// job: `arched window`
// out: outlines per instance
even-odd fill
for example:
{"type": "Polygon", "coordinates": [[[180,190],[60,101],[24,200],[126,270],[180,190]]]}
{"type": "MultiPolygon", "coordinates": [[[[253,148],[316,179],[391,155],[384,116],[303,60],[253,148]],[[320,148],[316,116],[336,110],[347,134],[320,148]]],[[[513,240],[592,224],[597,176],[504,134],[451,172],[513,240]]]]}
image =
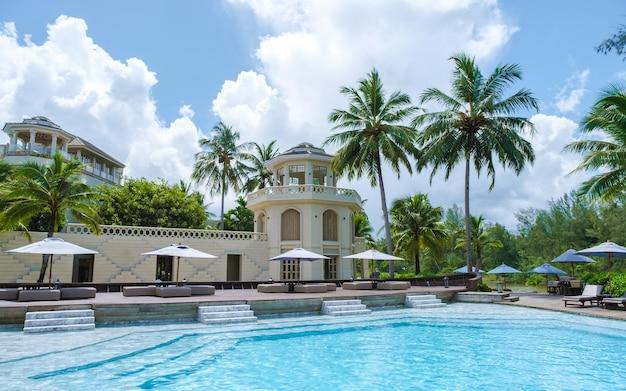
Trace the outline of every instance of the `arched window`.
{"type": "Polygon", "coordinates": [[[332,210],[326,210],[323,214],[323,241],[338,241],[338,220],[336,212],[332,210]]]}
{"type": "Polygon", "coordinates": [[[258,215],[257,220],[257,232],[265,232],[265,217],[264,213],[262,213],[258,215]]]}
{"type": "Polygon", "coordinates": [[[290,209],[282,213],[281,218],[281,240],[300,240],[300,213],[296,210],[290,209]]]}

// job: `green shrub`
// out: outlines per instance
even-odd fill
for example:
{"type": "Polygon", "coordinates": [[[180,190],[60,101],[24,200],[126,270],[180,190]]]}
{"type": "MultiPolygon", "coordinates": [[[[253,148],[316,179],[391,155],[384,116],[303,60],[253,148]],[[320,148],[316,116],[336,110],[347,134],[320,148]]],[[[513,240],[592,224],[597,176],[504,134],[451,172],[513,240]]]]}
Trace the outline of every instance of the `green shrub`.
{"type": "Polygon", "coordinates": [[[491,292],[492,290],[489,286],[482,282],[478,285],[477,290],[480,292],[491,292]]]}
{"type": "Polygon", "coordinates": [[[610,277],[608,281],[605,286],[604,291],[614,296],[622,296],[626,290],[626,273],[615,273],[610,275],[610,277]]]}
{"type": "Polygon", "coordinates": [[[586,273],[582,276],[582,280],[586,282],[588,284],[601,285],[605,285],[609,282],[611,275],[611,273],[607,272],[603,271],[605,272],[590,272],[586,273]]]}
{"type": "Polygon", "coordinates": [[[534,274],[533,273],[526,281],[526,286],[541,286],[546,285],[546,277],[542,275],[534,274]]]}

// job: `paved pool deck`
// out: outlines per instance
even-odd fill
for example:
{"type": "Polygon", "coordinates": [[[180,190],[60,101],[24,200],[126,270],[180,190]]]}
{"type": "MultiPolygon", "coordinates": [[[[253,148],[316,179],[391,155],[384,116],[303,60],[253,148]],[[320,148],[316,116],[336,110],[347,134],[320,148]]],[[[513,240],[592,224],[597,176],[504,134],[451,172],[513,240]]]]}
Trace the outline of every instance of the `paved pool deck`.
{"type": "Polygon", "coordinates": [[[626,310],[609,310],[594,305],[592,306],[588,303],[583,307],[570,303],[565,308],[562,299],[563,296],[532,293],[513,293],[512,296],[518,296],[520,299],[516,302],[509,302],[497,303],[504,305],[518,306],[541,309],[570,313],[581,315],[620,320],[626,320],[626,310]]]}

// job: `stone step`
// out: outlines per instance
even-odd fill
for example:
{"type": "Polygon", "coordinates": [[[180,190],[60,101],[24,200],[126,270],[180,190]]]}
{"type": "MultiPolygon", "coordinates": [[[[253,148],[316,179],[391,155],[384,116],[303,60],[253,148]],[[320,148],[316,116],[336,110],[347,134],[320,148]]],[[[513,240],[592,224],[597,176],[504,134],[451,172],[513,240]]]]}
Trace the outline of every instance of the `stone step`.
{"type": "Polygon", "coordinates": [[[426,294],[424,295],[416,295],[406,296],[406,299],[409,300],[428,300],[437,299],[437,296],[435,295],[426,294]]]}
{"type": "Polygon", "coordinates": [[[421,309],[434,308],[445,307],[446,305],[445,303],[441,303],[421,304],[416,304],[418,303],[410,305],[411,308],[421,309]]]}
{"type": "Polygon", "coordinates": [[[217,312],[236,311],[245,311],[250,310],[250,305],[244,304],[238,305],[226,305],[204,306],[199,306],[198,309],[199,313],[217,312]]]}
{"type": "Polygon", "coordinates": [[[429,299],[427,300],[410,300],[405,303],[408,304],[414,304],[412,303],[419,304],[434,304],[443,302],[439,299],[429,299]]]}
{"type": "Polygon", "coordinates": [[[361,300],[355,299],[351,299],[349,300],[333,300],[323,301],[323,305],[328,306],[348,305],[361,304],[361,300]]]}
{"type": "Polygon", "coordinates": [[[247,317],[254,316],[254,311],[249,310],[247,311],[237,311],[215,312],[210,312],[204,313],[200,315],[201,319],[209,319],[224,318],[228,318],[247,317]]]}
{"type": "Polygon", "coordinates": [[[240,317],[220,318],[202,319],[201,322],[205,324],[222,324],[235,323],[252,322],[257,321],[257,317],[255,316],[250,316],[246,317],[240,317]]]}
{"type": "Polygon", "coordinates": [[[23,331],[26,333],[36,333],[58,331],[74,331],[87,330],[91,330],[95,329],[95,324],[70,324],[68,325],[41,326],[31,327],[25,327],[23,331]]]}
{"type": "Polygon", "coordinates": [[[366,309],[366,305],[362,304],[353,304],[351,305],[346,305],[328,306],[324,306],[323,305],[322,310],[332,311],[336,311],[355,310],[366,309]]]}
{"type": "Polygon", "coordinates": [[[507,296],[502,298],[503,301],[512,302],[520,301],[518,300],[521,299],[517,296],[507,296]]]}
{"type": "Polygon", "coordinates": [[[90,309],[85,310],[73,310],[51,311],[41,311],[27,312],[25,320],[42,319],[62,318],[87,317],[94,317],[94,311],[90,309]]]}
{"type": "Polygon", "coordinates": [[[88,317],[81,317],[59,318],[28,319],[24,322],[24,328],[32,327],[51,326],[75,325],[80,324],[94,324],[96,319],[92,316],[88,317]]]}
{"type": "Polygon", "coordinates": [[[362,309],[358,310],[354,310],[336,311],[329,313],[329,315],[336,316],[341,316],[358,315],[362,315],[371,313],[371,310],[367,309],[362,309]]]}

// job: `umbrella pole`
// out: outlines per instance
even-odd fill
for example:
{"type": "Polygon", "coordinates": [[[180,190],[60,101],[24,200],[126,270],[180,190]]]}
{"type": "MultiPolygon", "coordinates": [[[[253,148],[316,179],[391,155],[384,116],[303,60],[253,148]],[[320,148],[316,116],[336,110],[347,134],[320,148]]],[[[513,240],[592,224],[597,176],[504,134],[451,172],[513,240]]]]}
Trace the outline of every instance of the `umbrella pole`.
{"type": "Polygon", "coordinates": [[[180,260],[180,256],[178,256],[177,259],[177,263],[176,280],[177,285],[179,281],[179,272],[180,260]]]}
{"type": "Polygon", "coordinates": [[[49,266],[48,264],[49,270],[49,289],[53,288],[52,287],[51,281],[52,273],[52,266],[53,256],[51,253],[49,256],[49,266]]]}

